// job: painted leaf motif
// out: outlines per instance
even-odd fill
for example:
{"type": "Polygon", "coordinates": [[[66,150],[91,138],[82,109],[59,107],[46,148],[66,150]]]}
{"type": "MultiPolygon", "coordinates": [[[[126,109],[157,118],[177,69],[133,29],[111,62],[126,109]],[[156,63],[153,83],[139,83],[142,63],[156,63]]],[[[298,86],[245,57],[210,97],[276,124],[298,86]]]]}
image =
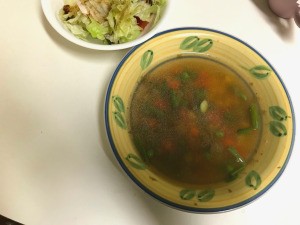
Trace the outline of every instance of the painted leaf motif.
{"type": "Polygon", "coordinates": [[[286,136],[287,134],[287,130],[285,126],[285,125],[278,121],[271,121],[269,125],[270,130],[272,133],[274,135],[278,137],[286,136]]]}
{"type": "Polygon", "coordinates": [[[116,122],[118,126],[124,129],[128,128],[127,127],[125,120],[123,116],[119,111],[115,111],[114,113],[113,111],[113,115],[116,122]]]}
{"type": "Polygon", "coordinates": [[[147,50],[143,55],[140,62],[140,65],[143,70],[147,68],[151,63],[153,59],[154,53],[152,50],[147,50]]]}
{"type": "Polygon", "coordinates": [[[197,197],[198,199],[198,201],[202,202],[206,202],[211,200],[214,196],[215,195],[215,191],[212,189],[208,189],[203,191],[202,191],[198,193],[197,197]]]}
{"type": "Polygon", "coordinates": [[[119,96],[113,96],[112,99],[113,99],[113,103],[116,109],[120,112],[125,112],[125,109],[123,101],[119,96]]]}
{"type": "Polygon", "coordinates": [[[249,172],[245,179],[246,185],[254,189],[255,191],[260,186],[262,181],[260,176],[256,171],[252,170],[253,171],[249,172]]]}
{"type": "Polygon", "coordinates": [[[127,155],[126,159],[132,167],[136,168],[137,169],[142,170],[146,169],[147,166],[146,165],[139,157],[134,154],[131,153],[127,155]]]}
{"type": "Polygon", "coordinates": [[[207,51],[211,48],[213,44],[213,40],[209,39],[203,39],[199,41],[198,42],[193,48],[193,51],[196,52],[203,52],[207,51]]]}
{"type": "Polygon", "coordinates": [[[196,196],[196,191],[188,189],[183,189],[179,194],[181,199],[185,200],[189,200],[193,198],[194,198],[195,194],[196,196]]]}
{"type": "Polygon", "coordinates": [[[273,106],[269,107],[269,112],[273,119],[280,121],[287,120],[288,117],[286,111],[282,108],[279,106],[273,106]]]}
{"type": "Polygon", "coordinates": [[[263,65],[260,65],[256,66],[250,69],[249,72],[258,79],[262,79],[267,77],[272,71],[269,67],[263,65]]]}
{"type": "Polygon", "coordinates": [[[180,49],[185,50],[191,49],[192,48],[196,45],[199,40],[200,39],[196,36],[190,36],[186,38],[181,42],[180,47],[180,49]]]}

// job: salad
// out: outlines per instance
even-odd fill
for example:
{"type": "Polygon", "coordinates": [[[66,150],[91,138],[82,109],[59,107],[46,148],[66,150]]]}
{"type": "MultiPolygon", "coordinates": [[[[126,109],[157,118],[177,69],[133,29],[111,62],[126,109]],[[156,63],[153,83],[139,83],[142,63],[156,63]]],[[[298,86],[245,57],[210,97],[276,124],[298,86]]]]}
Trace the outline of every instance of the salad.
{"type": "Polygon", "coordinates": [[[88,40],[93,39],[102,44],[118,44],[131,41],[142,35],[145,30],[152,25],[156,24],[166,3],[166,0],[64,0],[64,6],[59,11],[58,15],[64,26],[69,30],[77,37],[84,40],[88,40]]]}

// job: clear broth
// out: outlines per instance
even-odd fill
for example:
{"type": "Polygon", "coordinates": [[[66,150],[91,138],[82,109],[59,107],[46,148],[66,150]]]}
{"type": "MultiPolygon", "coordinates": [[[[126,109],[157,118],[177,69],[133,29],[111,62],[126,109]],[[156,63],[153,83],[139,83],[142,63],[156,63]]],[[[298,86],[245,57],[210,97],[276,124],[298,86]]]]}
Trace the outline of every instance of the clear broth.
{"type": "Polygon", "coordinates": [[[132,97],[130,108],[130,127],[132,139],[141,156],[150,169],[159,176],[172,182],[194,185],[206,185],[235,179],[251,159],[258,145],[261,132],[260,128],[253,125],[253,120],[259,124],[260,122],[258,103],[255,95],[244,80],[231,69],[222,64],[210,59],[198,57],[183,57],[170,60],[161,64],[145,75],[139,83],[132,97]],[[255,115],[251,114],[254,107],[255,115]]]}

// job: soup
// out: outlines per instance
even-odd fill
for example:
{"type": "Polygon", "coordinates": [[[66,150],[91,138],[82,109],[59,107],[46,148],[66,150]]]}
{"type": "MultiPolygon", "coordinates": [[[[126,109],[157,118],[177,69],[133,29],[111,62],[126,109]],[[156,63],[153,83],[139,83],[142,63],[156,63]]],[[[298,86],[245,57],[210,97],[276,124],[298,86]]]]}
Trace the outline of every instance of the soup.
{"type": "Polygon", "coordinates": [[[251,159],[256,150],[261,132],[260,125],[260,112],[256,97],[245,81],[229,68],[222,64],[210,59],[198,57],[182,57],[167,61],[153,69],[141,79],[132,97],[130,108],[130,129],[133,142],[149,169],[158,175],[172,182],[194,185],[206,185],[235,179],[251,159]]]}

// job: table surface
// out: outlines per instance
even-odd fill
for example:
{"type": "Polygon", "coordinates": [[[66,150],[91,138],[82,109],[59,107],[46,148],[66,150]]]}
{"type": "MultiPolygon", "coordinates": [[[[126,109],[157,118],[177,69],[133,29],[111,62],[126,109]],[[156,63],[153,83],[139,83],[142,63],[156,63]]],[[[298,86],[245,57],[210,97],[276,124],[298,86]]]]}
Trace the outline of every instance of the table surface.
{"type": "MultiPolygon", "coordinates": [[[[211,224],[250,225],[257,224],[288,225],[299,224],[299,209],[293,206],[298,206],[300,199],[298,184],[300,167],[297,135],[292,156],[283,175],[267,193],[249,205],[233,211],[219,214],[192,214],[175,210],[163,205],[142,192],[121,170],[112,153],[106,137],[104,122],[104,100],[107,86],[117,65],[129,49],[111,52],[90,50],[77,46],[61,37],[49,24],[43,14],[39,0],[30,1],[2,1],[0,19],[1,23],[0,42],[0,177],[0,214],[24,224],[41,225],[80,225],[84,224],[93,225],[105,224],[114,225],[126,224],[135,225],[174,225],[211,224]]],[[[264,0],[228,0],[224,1],[214,0],[207,1],[199,0],[180,1],[172,0],[168,20],[161,25],[161,30],[178,27],[193,26],[210,28],[222,31],[237,37],[249,44],[266,57],[280,75],[290,94],[297,116],[300,109],[300,89],[298,84],[299,74],[300,32],[292,20],[280,19],[273,14],[264,0]]]]}

